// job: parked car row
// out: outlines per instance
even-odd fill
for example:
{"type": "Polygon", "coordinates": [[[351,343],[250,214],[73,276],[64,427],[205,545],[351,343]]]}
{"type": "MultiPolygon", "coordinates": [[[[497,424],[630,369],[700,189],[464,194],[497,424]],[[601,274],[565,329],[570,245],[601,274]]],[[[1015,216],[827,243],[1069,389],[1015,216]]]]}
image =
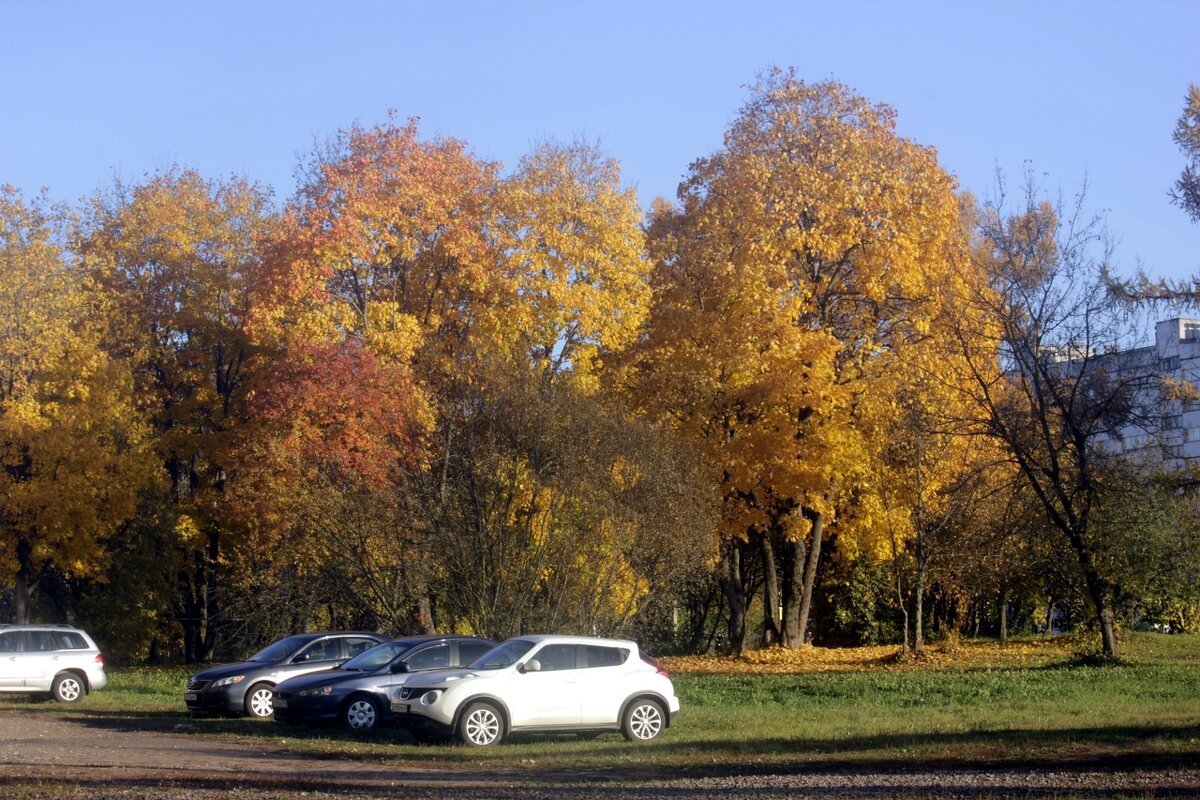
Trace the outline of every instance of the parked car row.
{"type": "Polygon", "coordinates": [[[679,712],[679,703],[666,670],[631,641],[572,636],[522,636],[501,643],[469,636],[431,636],[391,639],[363,631],[301,634],[275,642],[243,662],[210,668],[191,677],[185,691],[186,706],[194,713],[239,713],[291,723],[337,722],[355,731],[368,731],[384,723],[399,724],[424,740],[456,738],[468,746],[493,746],[511,733],[568,731],[584,734],[620,731],[630,741],[647,741],[658,737],[679,712]]]}

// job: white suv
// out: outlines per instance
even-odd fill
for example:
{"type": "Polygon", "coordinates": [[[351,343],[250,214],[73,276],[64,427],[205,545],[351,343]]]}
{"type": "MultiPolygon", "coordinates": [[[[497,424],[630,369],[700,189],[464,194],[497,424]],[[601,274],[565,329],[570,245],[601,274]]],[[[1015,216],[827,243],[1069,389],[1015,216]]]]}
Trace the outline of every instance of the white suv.
{"type": "Polygon", "coordinates": [[[443,670],[414,677],[395,696],[390,706],[398,719],[418,736],[453,735],[469,746],[486,746],[500,742],[508,733],[555,731],[595,732],[620,731],[631,742],[655,739],[680,710],[668,673],[630,641],[582,637],[537,635],[518,637],[501,644],[463,670],[443,670]]]}
{"type": "Polygon", "coordinates": [[[90,692],[102,689],[107,683],[102,654],[92,639],[83,630],[63,625],[34,624],[30,625],[0,625],[0,692],[21,693],[50,693],[59,702],[75,702],[90,692]]]}

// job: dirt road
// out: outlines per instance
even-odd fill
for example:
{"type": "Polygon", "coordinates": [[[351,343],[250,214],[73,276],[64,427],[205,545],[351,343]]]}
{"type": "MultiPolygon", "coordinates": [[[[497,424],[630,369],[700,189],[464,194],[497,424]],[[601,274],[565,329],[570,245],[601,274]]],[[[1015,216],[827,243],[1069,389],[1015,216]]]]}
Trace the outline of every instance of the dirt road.
{"type": "Polygon", "coordinates": [[[555,800],[590,798],[631,798],[641,800],[719,797],[723,800],[768,798],[1013,797],[1200,797],[1200,768],[1149,768],[1118,764],[1047,768],[907,771],[869,770],[849,772],[817,770],[794,774],[727,774],[702,777],[664,776],[484,774],[397,768],[357,761],[317,757],[235,743],[200,734],[186,723],[169,733],[101,728],[85,720],[16,711],[0,711],[0,798],[146,798],[174,800],[185,798],[342,798],[363,797],[555,800]]]}

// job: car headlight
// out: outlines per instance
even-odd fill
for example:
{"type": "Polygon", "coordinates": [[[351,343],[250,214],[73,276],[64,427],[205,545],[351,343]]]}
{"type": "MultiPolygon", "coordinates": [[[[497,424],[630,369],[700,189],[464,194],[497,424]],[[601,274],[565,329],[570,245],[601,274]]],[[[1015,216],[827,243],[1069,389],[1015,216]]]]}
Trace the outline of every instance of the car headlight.
{"type": "Polygon", "coordinates": [[[244,675],[234,675],[219,679],[213,682],[212,687],[217,688],[237,684],[243,681],[245,677],[244,675]]]}
{"type": "Polygon", "coordinates": [[[331,694],[333,687],[328,685],[325,686],[315,687],[302,690],[298,692],[298,696],[303,697],[327,696],[331,694]]]}
{"type": "Polygon", "coordinates": [[[442,691],[437,689],[428,691],[421,696],[420,703],[427,706],[434,704],[442,696],[442,691]]]}

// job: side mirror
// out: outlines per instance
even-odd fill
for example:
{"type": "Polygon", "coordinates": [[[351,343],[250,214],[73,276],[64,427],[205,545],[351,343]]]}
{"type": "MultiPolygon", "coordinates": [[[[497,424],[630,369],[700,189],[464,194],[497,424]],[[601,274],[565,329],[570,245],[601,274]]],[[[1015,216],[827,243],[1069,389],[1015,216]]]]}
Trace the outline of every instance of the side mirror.
{"type": "Polygon", "coordinates": [[[406,662],[400,661],[393,664],[390,668],[390,674],[399,674],[406,673],[410,670],[406,662]]]}
{"type": "Polygon", "coordinates": [[[541,671],[541,665],[539,661],[535,659],[531,659],[523,665],[521,671],[524,673],[541,671]]]}

